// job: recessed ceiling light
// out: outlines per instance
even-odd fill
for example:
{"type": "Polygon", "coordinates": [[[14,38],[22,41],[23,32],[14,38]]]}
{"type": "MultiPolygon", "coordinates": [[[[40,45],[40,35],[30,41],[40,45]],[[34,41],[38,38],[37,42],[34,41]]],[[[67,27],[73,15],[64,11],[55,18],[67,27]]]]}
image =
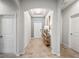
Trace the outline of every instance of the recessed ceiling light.
{"type": "Polygon", "coordinates": [[[35,9],[30,9],[29,11],[31,15],[32,16],[45,16],[48,12],[49,10],[42,8],[33,8],[35,9]]]}
{"type": "Polygon", "coordinates": [[[44,10],[45,9],[37,8],[35,9],[31,9],[31,13],[32,12],[36,14],[39,14],[43,12],[44,10]]]}
{"type": "Polygon", "coordinates": [[[35,11],[34,9],[35,13],[39,14],[44,10],[40,9],[35,9],[35,11]]]}

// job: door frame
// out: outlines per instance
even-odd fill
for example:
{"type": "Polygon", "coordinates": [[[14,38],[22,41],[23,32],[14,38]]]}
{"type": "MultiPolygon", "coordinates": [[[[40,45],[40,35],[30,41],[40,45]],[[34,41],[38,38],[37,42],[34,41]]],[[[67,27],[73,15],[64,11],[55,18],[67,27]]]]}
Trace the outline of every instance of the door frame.
{"type": "MultiPolygon", "coordinates": [[[[15,37],[16,35],[15,39],[16,37],[15,41],[16,40],[15,44],[16,42],[15,47],[16,47],[15,50],[16,48],[15,52],[12,53],[17,54],[17,44],[18,46],[17,41],[18,43],[17,38],[17,13],[15,12],[16,13],[6,14],[0,14],[0,16],[14,16],[16,21],[16,29],[15,27],[16,30],[15,35],[16,33],[15,37]]],[[[7,53],[5,52],[0,52],[3,53],[7,53]]]]}
{"type": "Polygon", "coordinates": [[[72,34],[71,29],[72,23],[72,19],[74,15],[71,15],[69,18],[69,33],[68,34],[69,46],[67,47],[72,48],[71,45],[71,39],[72,41],[71,36],[71,32],[72,34]]]}
{"type": "Polygon", "coordinates": [[[69,46],[68,47],[72,49],[71,44],[71,39],[72,41],[71,37],[71,32],[72,34],[71,29],[72,23],[71,25],[72,21],[72,18],[75,18],[73,17],[79,14],[74,14],[76,15],[71,15],[69,18],[69,32],[68,36],[70,36],[68,38],[69,42],[69,46]]]}
{"type": "Polygon", "coordinates": [[[43,18],[43,20],[42,21],[38,21],[42,23],[42,28],[44,28],[45,22],[45,17],[32,17],[31,20],[31,37],[34,38],[34,26],[35,20],[34,22],[33,18],[43,18]]]}
{"type": "MultiPolygon", "coordinates": [[[[34,27],[34,30],[35,30],[36,26],[35,28],[35,24],[41,24],[41,28],[42,28],[43,27],[43,23],[41,22],[35,22],[33,23],[34,27]]],[[[40,37],[42,35],[40,34],[41,35],[38,37],[35,36],[35,31],[32,31],[34,32],[34,38],[42,38],[40,37]]],[[[38,30],[40,30],[40,32],[41,34],[41,29],[38,30]]]]}
{"type": "Polygon", "coordinates": [[[68,39],[69,44],[68,47],[71,48],[71,34],[70,36],[71,32],[71,26],[72,16],[70,16],[69,19],[69,28],[68,39]]]}

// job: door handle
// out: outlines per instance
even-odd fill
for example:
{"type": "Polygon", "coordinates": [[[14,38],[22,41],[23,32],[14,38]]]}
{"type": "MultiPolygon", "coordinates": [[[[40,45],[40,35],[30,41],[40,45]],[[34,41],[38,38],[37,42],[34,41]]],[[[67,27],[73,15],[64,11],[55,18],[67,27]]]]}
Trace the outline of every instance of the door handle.
{"type": "Polygon", "coordinates": [[[2,36],[1,34],[0,38],[4,37],[2,36]]]}
{"type": "Polygon", "coordinates": [[[72,35],[72,33],[69,34],[72,35]]]}

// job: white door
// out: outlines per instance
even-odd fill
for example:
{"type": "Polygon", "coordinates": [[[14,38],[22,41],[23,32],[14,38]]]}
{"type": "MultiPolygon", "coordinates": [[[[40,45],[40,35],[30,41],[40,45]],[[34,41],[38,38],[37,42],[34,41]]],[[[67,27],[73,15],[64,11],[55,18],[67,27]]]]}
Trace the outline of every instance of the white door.
{"type": "Polygon", "coordinates": [[[70,39],[71,48],[76,51],[79,52],[79,17],[72,17],[71,20],[71,34],[70,32],[71,41],[70,39]]]}
{"type": "Polygon", "coordinates": [[[41,32],[42,26],[42,22],[38,22],[36,23],[35,21],[34,26],[34,38],[41,38],[41,32]]]}
{"type": "Polygon", "coordinates": [[[3,35],[2,39],[3,43],[2,49],[3,47],[3,52],[10,53],[15,53],[16,51],[16,21],[15,16],[3,16],[1,20],[2,25],[1,23],[2,31],[1,29],[2,32],[2,37],[3,35]]]}

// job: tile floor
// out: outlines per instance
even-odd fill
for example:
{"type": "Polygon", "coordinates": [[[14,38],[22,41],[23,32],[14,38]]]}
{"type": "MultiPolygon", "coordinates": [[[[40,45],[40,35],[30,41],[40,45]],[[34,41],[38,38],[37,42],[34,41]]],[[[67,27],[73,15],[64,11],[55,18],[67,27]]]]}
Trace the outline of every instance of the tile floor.
{"type": "Polygon", "coordinates": [[[46,47],[43,42],[42,39],[32,39],[25,50],[26,51],[24,55],[20,56],[17,57],[16,55],[12,54],[0,54],[0,58],[79,58],[79,53],[76,52],[71,49],[67,48],[64,48],[64,46],[61,46],[61,56],[59,57],[55,55],[52,55],[50,47],[46,47]]]}

